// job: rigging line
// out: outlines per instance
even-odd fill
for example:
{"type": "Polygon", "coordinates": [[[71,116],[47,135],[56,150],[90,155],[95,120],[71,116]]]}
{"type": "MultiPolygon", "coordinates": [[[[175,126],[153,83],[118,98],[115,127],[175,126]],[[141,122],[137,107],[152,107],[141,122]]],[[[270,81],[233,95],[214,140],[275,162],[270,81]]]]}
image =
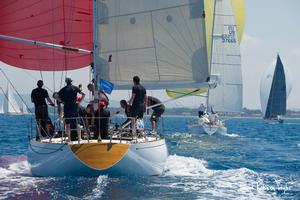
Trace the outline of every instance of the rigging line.
{"type": "Polygon", "coordinates": [[[146,107],[146,110],[150,109],[154,107],[162,105],[169,102],[174,101],[180,98],[187,96],[200,90],[200,88],[196,89],[188,93],[182,95],[173,99],[169,99],[160,103],[157,103],[157,104],[146,107]]]}
{"type": "MultiPolygon", "coordinates": [[[[55,74],[56,69],[55,71],[56,66],[55,59],[55,52],[53,47],[52,51],[52,55],[53,59],[52,58],[53,68],[52,76],[53,82],[53,90],[55,93],[56,89],[55,86],[56,84],[56,80],[55,82],[56,78],[55,76],[56,72],[55,74]]],[[[54,23],[52,23],[52,43],[56,42],[54,40],[54,23]]],[[[51,1],[52,13],[52,19],[54,19],[54,5],[53,1],[51,1]]],[[[55,121],[56,113],[56,107],[54,106],[53,109],[53,111],[54,115],[52,120],[55,121]]],[[[57,101],[55,100],[54,99],[54,104],[55,105],[57,101]]]]}
{"type": "MultiPolygon", "coordinates": [[[[181,92],[173,90],[166,89],[168,90],[165,91],[170,92],[171,92],[175,94],[180,94],[184,95],[187,93],[185,92],[181,92]]],[[[198,96],[203,97],[207,97],[207,95],[195,94],[191,94],[191,96],[198,96]]],[[[206,94],[206,91],[205,92],[206,94]]]]}
{"type": "Polygon", "coordinates": [[[39,67],[40,71],[39,69],[40,72],[41,80],[43,80],[42,67],[40,61],[40,51],[37,49],[39,49],[39,46],[35,46],[38,48],[35,48],[39,51],[35,51],[37,52],[36,56],[37,54],[37,62],[39,63],[37,63],[39,67]]]}
{"type": "Polygon", "coordinates": [[[29,108],[22,96],[21,96],[12,83],[9,79],[5,72],[1,69],[3,68],[0,68],[0,70],[6,79],[13,88],[15,92],[16,92],[18,96],[25,105],[27,109],[27,111],[28,109],[31,114],[32,112],[30,108],[29,110],[29,108]]]}

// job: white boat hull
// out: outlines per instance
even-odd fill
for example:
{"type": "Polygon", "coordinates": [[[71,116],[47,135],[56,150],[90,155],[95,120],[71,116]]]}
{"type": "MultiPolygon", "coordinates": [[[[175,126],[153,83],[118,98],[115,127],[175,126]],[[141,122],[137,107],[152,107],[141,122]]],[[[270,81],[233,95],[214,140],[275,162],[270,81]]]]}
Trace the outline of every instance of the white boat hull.
{"type": "Polygon", "coordinates": [[[33,140],[30,141],[28,155],[28,160],[31,167],[32,175],[37,176],[97,176],[102,174],[115,175],[159,175],[163,173],[165,163],[168,156],[168,151],[166,145],[165,140],[160,138],[149,142],[137,143],[132,143],[122,144],[114,140],[110,143],[109,141],[97,142],[96,140],[79,145],[74,142],[74,144],[54,143],[45,143],[33,140]],[[117,159],[111,162],[111,156],[117,159]],[[117,153],[119,158],[115,157],[117,153]]]}
{"type": "Polygon", "coordinates": [[[206,119],[202,118],[201,119],[200,117],[199,122],[200,131],[209,135],[212,135],[216,133],[221,134],[225,134],[227,133],[227,129],[224,125],[223,123],[217,124],[212,124],[208,123],[206,119]]]}

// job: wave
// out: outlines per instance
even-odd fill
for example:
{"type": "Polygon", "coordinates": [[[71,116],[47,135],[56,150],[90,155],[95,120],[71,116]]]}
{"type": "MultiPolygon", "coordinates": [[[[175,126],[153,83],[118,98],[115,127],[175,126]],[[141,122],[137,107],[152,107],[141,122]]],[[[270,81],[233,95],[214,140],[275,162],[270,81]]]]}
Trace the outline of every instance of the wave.
{"type": "Polygon", "coordinates": [[[241,137],[237,134],[233,133],[222,133],[221,135],[233,138],[241,137]]]}
{"type": "Polygon", "coordinates": [[[0,188],[1,197],[8,199],[14,198],[19,199],[48,199],[51,197],[55,199],[100,199],[102,196],[109,181],[108,176],[90,177],[78,177],[74,179],[73,177],[34,177],[31,175],[30,168],[26,156],[0,156],[0,183],[3,187],[0,188]],[[78,190],[77,187],[82,187],[85,186],[85,187],[78,190]],[[67,185],[63,185],[67,183],[67,185]]]}
{"type": "Polygon", "coordinates": [[[181,189],[187,192],[196,192],[200,199],[207,197],[209,199],[279,199],[281,198],[276,194],[289,191],[293,186],[299,185],[300,181],[292,182],[276,175],[258,173],[249,169],[245,168],[222,170],[216,170],[208,169],[206,161],[197,159],[192,157],[187,157],[175,155],[170,155],[168,158],[165,170],[164,177],[177,179],[176,181],[172,181],[170,184],[165,186],[166,187],[181,189]]]}

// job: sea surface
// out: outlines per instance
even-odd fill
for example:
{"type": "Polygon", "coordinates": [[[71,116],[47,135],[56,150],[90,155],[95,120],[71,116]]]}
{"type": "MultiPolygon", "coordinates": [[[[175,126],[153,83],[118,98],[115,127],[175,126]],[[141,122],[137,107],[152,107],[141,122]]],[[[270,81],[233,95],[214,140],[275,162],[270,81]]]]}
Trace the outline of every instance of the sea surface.
{"type": "Polygon", "coordinates": [[[28,145],[28,134],[31,130],[30,126],[31,116],[10,116],[0,115],[0,199],[116,199],[218,199],[260,200],[267,199],[300,199],[300,120],[290,119],[285,120],[283,124],[269,123],[260,119],[234,118],[225,121],[229,133],[223,135],[217,134],[210,136],[200,133],[197,128],[197,122],[196,118],[171,116],[164,118],[164,133],[170,154],[167,161],[164,174],[160,176],[112,177],[105,175],[93,178],[81,177],[62,177],[58,178],[50,177],[32,177],[27,160],[26,153],[28,145]]]}

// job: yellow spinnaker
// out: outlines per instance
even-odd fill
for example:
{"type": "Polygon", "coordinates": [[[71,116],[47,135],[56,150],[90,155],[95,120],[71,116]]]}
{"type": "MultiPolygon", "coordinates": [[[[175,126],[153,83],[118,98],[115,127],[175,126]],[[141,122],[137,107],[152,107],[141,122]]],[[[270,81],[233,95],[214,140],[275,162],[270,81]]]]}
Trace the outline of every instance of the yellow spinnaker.
{"type": "Polygon", "coordinates": [[[196,95],[202,96],[200,95],[208,92],[207,88],[182,88],[180,89],[166,89],[167,95],[170,97],[175,99],[178,98],[186,96],[198,96],[196,95]]]}
{"type": "MultiPolygon", "coordinates": [[[[245,19],[245,1],[243,0],[231,0],[232,8],[236,23],[237,28],[238,40],[240,44],[242,37],[244,31],[245,19]]],[[[204,0],[205,14],[207,15],[205,16],[206,36],[207,48],[208,62],[210,65],[210,54],[211,48],[212,30],[213,19],[214,5],[214,0],[204,0]]],[[[194,88],[184,88],[180,89],[171,89],[173,90],[167,89],[166,91],[168,96],[172,98],[179,98],[183,96],[192,95],[200,95],[207,92],[207,89],[202,88],[198,90],[194,88]]]]}

